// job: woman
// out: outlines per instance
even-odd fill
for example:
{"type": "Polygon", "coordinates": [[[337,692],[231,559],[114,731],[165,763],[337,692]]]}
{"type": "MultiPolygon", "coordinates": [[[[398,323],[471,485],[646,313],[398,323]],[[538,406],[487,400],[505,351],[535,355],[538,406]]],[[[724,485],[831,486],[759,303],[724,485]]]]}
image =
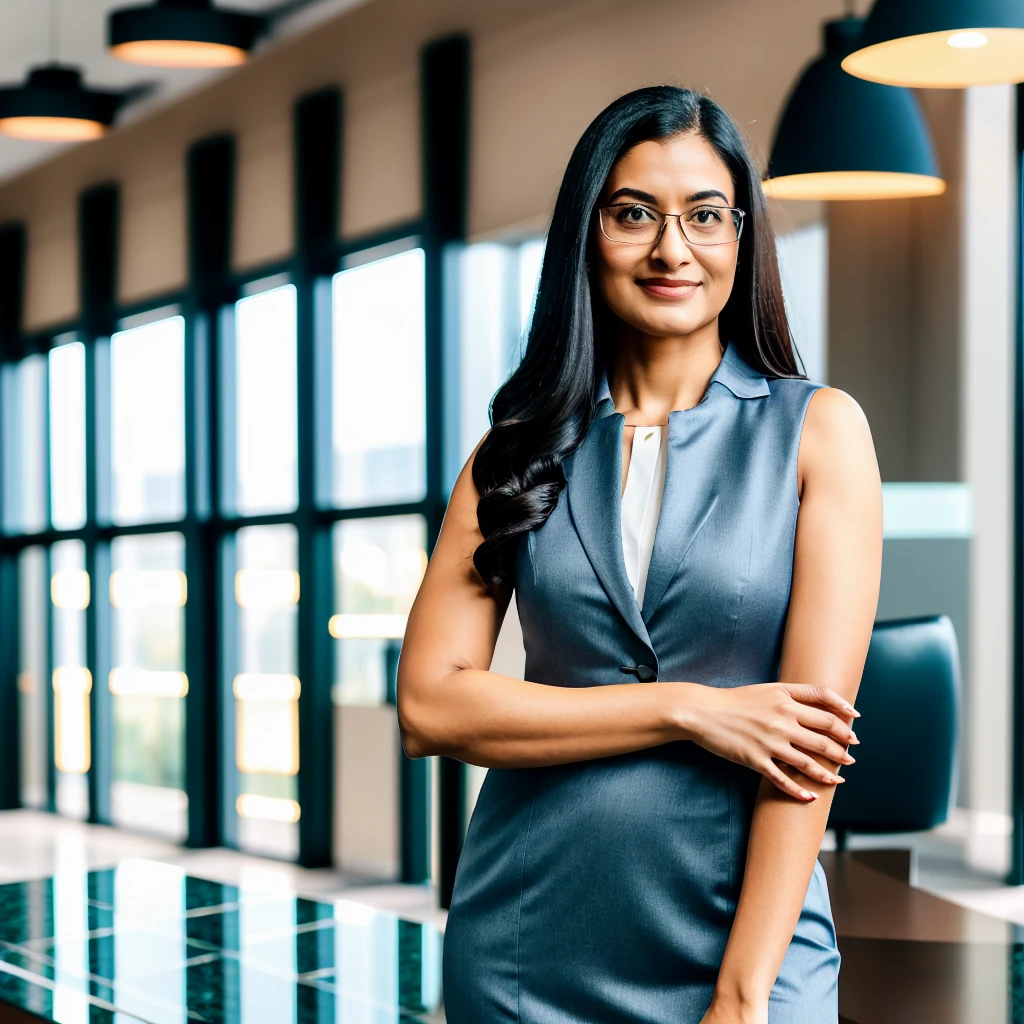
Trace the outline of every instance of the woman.
{"type": "Polygon", "coordinates": [[[411,757],[440,754],[490,768],[469,826],[444,939],[444,993],[449,1024],[766,1024],[835,1024],[838,956],[824,876],[816,859],[840,765],[851,763],[853,708],[877,603],[881,555],[880,483],[870,433],[859,406],[845,393],[809,381],[799,373],[785,315],[772,233],[758,175],[732,119],[710,99],[680,88],[657,87],[624,95],[594,119],[572,154],[556,203],[525,358],[492,400],[492,425],[459,477],[408,625],[397,685],[404,748],[411,757]],[[492,650],[514,587],[526,650],[526,682],[489,671],[492,650]]]}

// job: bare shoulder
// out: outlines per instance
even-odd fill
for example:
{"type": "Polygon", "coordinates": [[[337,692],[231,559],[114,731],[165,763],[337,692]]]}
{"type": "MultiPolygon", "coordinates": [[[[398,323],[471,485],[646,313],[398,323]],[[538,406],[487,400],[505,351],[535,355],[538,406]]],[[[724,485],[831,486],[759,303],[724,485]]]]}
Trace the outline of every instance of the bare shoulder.
{"type": "Polygon", "coordinates": [[[880,486],[876,456],[868,420],[858,402],[846,392],[834,387],[820,387],[810,398],[806,413],[799,453],[800,472],[802,487],[810,483],[830,481],[840,486],[844,484],[859,488],[880,486]]]}

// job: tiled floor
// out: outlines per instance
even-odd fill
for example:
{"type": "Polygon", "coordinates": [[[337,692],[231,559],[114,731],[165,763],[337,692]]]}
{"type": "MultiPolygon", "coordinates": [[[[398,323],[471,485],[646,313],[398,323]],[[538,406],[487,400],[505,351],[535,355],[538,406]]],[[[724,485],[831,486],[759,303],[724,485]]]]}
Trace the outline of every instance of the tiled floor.
{"type": "Polygon", "coordinates": [[[445,913],[437,908],[436,895],[431,887],[383,883],[329,869],[311,870],[226,849],[188,850],[163,840],[121,830],[85,824],[34,811],[0,812],[0,883],[53,876],[59,869],[77,865],[87,868],[111,867],[126,858],[143,858],[181,867],[188,874],[216,881],[265,890],[287,891],[318,898],[344,898],[411,919],[443,927],[445,913]]]}
{"type": "Polygon", "coordinates": [[[241,887],[188,876],[179,866],[129,857],[113,868],[85,871],[80,863],[59,866],[55,877],[0,884],[0,999],[10,1006],[66,1024],[181,1024],[186,1020],[216,1024],[334,1024],[338,1021],[391,1022],[395,1024],[430,1024],[443,1020],[440,1010],[441,934],[433,925],[409,921],[355,902],[309,900],[271,888],[241,887]]]}

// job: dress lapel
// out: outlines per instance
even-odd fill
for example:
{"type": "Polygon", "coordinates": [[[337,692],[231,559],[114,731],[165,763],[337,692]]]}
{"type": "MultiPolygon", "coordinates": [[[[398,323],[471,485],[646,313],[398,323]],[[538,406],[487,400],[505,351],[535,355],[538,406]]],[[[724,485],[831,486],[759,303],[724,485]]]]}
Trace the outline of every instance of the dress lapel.
{"type": "Polygon", "coordinates": [[[653,651],[647,630],[626,572],[621,544],[621,445],[624,416],[615,412],[611,397],[605,397],[600,403],[584,442],[564,463],[567,481],[567,495],[573,523],[595,573],[611,601],[638,637],[653,651]]]}

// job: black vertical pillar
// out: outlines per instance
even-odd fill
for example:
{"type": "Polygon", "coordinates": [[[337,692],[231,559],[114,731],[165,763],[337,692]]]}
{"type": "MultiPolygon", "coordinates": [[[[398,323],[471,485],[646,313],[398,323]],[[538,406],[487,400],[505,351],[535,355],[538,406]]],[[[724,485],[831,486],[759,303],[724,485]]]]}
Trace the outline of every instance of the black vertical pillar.
{"type": "MultiPolygon", "coordinates": [[[[19,669],[19,615],[17,555],[6,551],[0,558],[0,810],[16,808],[20,805],[21,777],[20,736],[20,713],[17,680],[19,669]]],[[[20,336],[22,317],[25,253],[25,231],[21,224],[10,224],[0,227],[0,361],[13,361],[20,357],[20,336]]],[[[5,425],[0,418],[0,453],[6,440],[3,435],[5,425]]],[[[36,680],[36,686],[44,686],[44,680],[36,680]]],[[[0,485],[0,503],[5,499],[0,485]]]]}
{"type": "Polygon", "coordinates": [[[1016,91],[1017,113],[1016,149],[1018,174],[1017,187],[1017,209],[1018,235],[1017,239],[1013,446],[1014,471],[1013,492],[1013,553],[1014,562],[1013,585],[1013,673],[1012,811],[1011,862],[1009,885],[1024,885],[1024,247],[1024,123],[1024,85],[1018,85],[1016,91]]]}
{"type": "Polygon", "coordinates": [[[108,516],[109,446],[109,338],[115,327],[119,237],[119,188],[111,182],[91,188],[80,195],[78,213],[79,268],[81,315],[86,353],[86,527],[86,567],[92,589],[86,613],[86,662],[92,678],[90,705],[91,765],[89,773],[89,820],[96,823],[110,823],[110,789],[112,765],[112,702],[108,684],[109,652],[108,547],[99,541],[98,526],[108,516]]]}
{"type": "Polygon", "coordinates": [[[185,611],[185,670],[189,681],[185,726],[185,787],[188,798],[188,845],[194,847],[217,846],[223,842],[225,780],[221,744],[226,733],[219,726],[223,713],[233,714],[232,696],[222,684],[220,665],[221,631],[229,626],[220,600],[220,560],[211,518],[219,505],[219,449],[216,417],[219,376],[220,307],[230,300],[230,269],[234,203],[235,151],[233,138],[221,135],[196,142],[188,151],[186,163],[189,270],[189,296],[186,320],[185,372],[186,513],[185,518],[185,564],[188,590],[185,611]]]}
{"type": "MultiPolygon", "coordinates": [[[[446,267],[452,266],[445,253],[465,239],[468,185],[468,136],[470,89],[470,42],[463,34],[439,39],[424,48],[421,69],[424,235],[426,285],[425,300],[426,323],[428,543],[432,549],[439,533],[445,505],[443,463],[445,315],[445,298],[453,289],[445,279],[446,267]]],[[[439,893],[441,906],[448,907],[465,830],[465,765],[443,756],[439,762],[439,893]]],[[[422,836],[411,836],[403,853],[403,868],[409,882],[429,877],[429,845],[422,836]]],[[[429,804],[426,761],[405,762],[406,800],[429,804]]],[[[410,808],[406,822],[415,821],[415,812],[410,808]]]]}
{"type": "Polygon", "coordinates": [[[330,527],[318,521],[317,507],[330,481],[325,479],[331,443],[330,349],[331,345],[329,311],[321,300],[333,265],[331,253],[336,245],[340,194],[342,106],[341,91],[331,87],[300,98],[294,107],[294,129],[297,321],[298,497],[298,555],[301,586],[298,610],[298,666],[301,688],[299,703],[299,863],[310,868],[332,864],[334,805],[334,713],[331,694],[333,672],[328,627],[332,606],[333,572],[330,527]]]}

